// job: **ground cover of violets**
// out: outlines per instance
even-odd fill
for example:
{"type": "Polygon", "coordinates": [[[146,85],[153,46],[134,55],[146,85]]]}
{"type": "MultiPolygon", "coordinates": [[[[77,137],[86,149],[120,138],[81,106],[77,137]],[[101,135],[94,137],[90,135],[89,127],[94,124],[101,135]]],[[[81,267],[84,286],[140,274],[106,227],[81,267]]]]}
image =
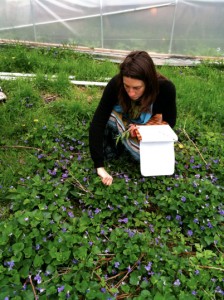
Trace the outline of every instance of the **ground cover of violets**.
{"type": "MultiPolygon", "coordinates": [[[[109,300],[122,299],[154,300],[190,299],[224,299],[224,285],[223,224],[224,220],[223,187],[224,178],[223,169],[223,134],[218,131],[207,131],[200,122],[185,127],[177,125],[175,129],[179,139],[175,146],[176,164],[173,176],[151,177],[144,177],[140,175],[139,165],[127,156],[106,163],[107,170],[114,175],[114,183],[109,187],[104,187],[93,169],[88,146],[88,130],[92,112],[80,108],[77,114],[71,113],[71,106],[59,101],[53,102],[46,106],[47,118],[38,113],[32,99],[25,97],[18,103],[21,119],[25,114],[30,125],[28,129],[20,118],[20,127],[16,125],[17,143],[10,146],[4,135],[0,144],[2,157],[11,151],[15,151],[20,159],[20,167],[15,173],[15,179],[11,187],[1,184],[1,192],[8,206],[7,212],[1,216],[0,253],[1,260],[0,273],[0,300],[35,299],[98,299],[109,300]],[[24,166],[22,160],[24,155],[28,158],[24,166]]],[[[9,100],[1,109],[4,116],[13,109],[9,100]]]]}
{"type": "Polygon", "coordinates": [[[40,150],[34,150],[35,161],[33,173],[26,177],[21,177],[15,186],[11,186],[7,197],[11,199],[10,216],[1,222],[2,230],[0,240],[1,253],[0,282],[1,288],[0,299],[181,299],[222,299],[224,294],[223,283],[223,218],[224,214],[223,199],[223,160],[221,166],[220,153],[223,149],[217,135],[210,139],[201,139],[200,135],[194,133],[194,141],[202,150],[203,160],[192,143],[181,130],[177,131],[181,142],[176,144],[176,170],[173,176],[143,178],[140,174],[138,165],[126,157],[107,164],[114,177],[114,184],[109,187],[103,186],[93,170],[88,149],[88,120],[83,120],[71,125],[56,125],[52,129],[37,120],[35,126],[23,142],[24,147],[35,147],[40,150]]]}

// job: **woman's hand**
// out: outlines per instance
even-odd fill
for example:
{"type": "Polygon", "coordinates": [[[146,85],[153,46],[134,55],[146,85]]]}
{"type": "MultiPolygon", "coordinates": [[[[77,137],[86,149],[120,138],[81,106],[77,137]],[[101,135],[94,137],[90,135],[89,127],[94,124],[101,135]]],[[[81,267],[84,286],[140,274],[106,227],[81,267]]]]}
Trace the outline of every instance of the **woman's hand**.
{"type": "Polygon", "coordinates": [[[113,177],[107,173],[107,171],[103,168],[105,167],[99,167],[101,168],[97,168],[97,173],[99,177],[100,175],[102,183],[105,185],[109,186],[111,185],[113,181],[113,177]]]}
{"type": "Polygon", "coordinates": [[[135,137],[136,137],[136,125],[134,124],[130,124],[129,127],[129,129],[128,129],[132,138],[135,137]]]}

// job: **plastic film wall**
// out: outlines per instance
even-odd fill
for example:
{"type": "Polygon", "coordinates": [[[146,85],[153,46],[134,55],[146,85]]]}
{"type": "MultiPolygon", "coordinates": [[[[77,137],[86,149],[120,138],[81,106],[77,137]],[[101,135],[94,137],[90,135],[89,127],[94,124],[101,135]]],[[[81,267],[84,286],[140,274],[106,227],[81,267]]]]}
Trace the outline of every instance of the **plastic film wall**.
{"type": "Polygon", "coordinates": [[[69,44],[89,47],[127,50],[140,49],[151,52],[190,55],[205,55],[224,56],[224,0],[215,1],[197,0],[192,1],[176,0],[171,1],[149,0],[0,0],[0,39],[8,39],[40,42],[69,44]]]}

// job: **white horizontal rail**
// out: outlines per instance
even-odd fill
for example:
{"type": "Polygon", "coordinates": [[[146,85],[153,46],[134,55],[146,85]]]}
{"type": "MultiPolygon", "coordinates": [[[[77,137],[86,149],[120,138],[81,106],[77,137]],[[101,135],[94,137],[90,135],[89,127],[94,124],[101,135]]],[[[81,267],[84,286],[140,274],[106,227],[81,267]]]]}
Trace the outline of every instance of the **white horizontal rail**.
{"type": "MultiPolygon", "coordinates": [[[[34,74],[13,73],[4,72],[0,72],[0,79],[5,80],[15,80],[20,78],[31,79],[36,77],[36,75],[34,74]]],[[[94,86],[106,86],[107,84],[107,82],[102,82],[86,81],[82,81],[74,80],[74,76],[69,76],[69,79],[71,83],[75,85],[94,86]]],[[[58,77],[56,75],[50,76],[45,75],[45,77],[51,80],[53,80],[58,77]]],[[[107,80],[109,80],[108,77],[107,80]]]]}

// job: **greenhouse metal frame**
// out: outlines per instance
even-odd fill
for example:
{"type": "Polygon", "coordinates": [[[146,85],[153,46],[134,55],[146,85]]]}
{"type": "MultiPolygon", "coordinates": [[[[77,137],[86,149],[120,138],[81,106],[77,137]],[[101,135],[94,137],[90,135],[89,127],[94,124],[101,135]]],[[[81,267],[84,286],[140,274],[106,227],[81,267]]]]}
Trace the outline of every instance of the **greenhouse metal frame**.
{"type": "Polygon", "coordinates": [[[171,1],[163,0],[126,0],[120,1],[114,0],[11,0],[0,0],[0,7],[1,16],[0,21],[0,39],[37,42],[66,44],[83,46],[93,48],[101,48],[127,50],[140,49],[151,52],[187,55],[224,56],[224,0],[214,1],[190,0],[175,0],[171,1]]]}

